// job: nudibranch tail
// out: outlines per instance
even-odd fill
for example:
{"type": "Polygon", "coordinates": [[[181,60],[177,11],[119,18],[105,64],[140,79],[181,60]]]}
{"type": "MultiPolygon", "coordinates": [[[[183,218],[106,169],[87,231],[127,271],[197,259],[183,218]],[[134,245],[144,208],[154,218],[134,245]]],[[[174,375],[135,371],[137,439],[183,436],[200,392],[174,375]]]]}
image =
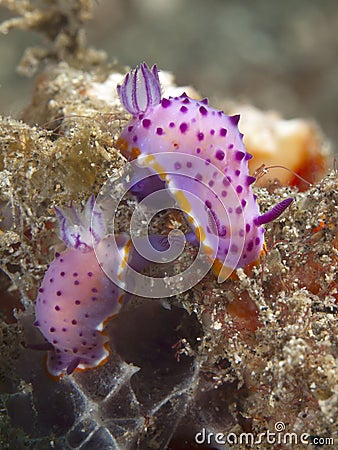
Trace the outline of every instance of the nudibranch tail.
{"type": "Polygon", "coordinates": [[[255,224],[258,225],[262,225],[271,222],[280,216],[293,201],[293,198],[287,198],[276,205],[269,211],[255,219],[255,224]]]}
{"type": "Polygon", "coordinates": [[[117,88],[118,94],[125,109],[134,116],[145,112],[154,106],[160,103],[161,99],[161,87],[159,79],[157,67],[155,65],[150,69],[146,63],[142,63],[139,67],[128,73],[125,78],[122,85],[118,85],[117,88]]]}

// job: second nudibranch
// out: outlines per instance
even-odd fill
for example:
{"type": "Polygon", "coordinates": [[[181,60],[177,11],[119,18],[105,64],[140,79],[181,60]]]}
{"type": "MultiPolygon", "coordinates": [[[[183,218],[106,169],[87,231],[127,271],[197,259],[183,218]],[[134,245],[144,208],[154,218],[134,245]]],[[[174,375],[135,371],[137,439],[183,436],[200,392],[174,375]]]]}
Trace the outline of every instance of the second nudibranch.
{"type": "MultiPolygon", "coordinates": [[[[68,248],[61,253],[57,253],[45,274],[35,302],[35,324],[48,342],[31,347],[48,351],[47,368],[50,374],[57,377],[65,373],[70,374],[76,370],[90,369],[102,365],[109,357],[108,339],[104,332],[104,328],[108,321],[118,314],[127,301],[135,282],[128,265],[136,271],[140,271],[149,265],[150,261],[138,253],[147,254],[147,237],[139,237],[134,239],[137,249],[133,246],[129,235],[125,233],[114,235],[107,234],[106,224],[108,219],[95,201],[95,197],[91,196],[81,213],[73,206],[66,208],[55,208],[60,228],[60,236],[68,248]]],[[[149,240],[153,249],[161,253],[169,248],[169,242],[165,235],[150,235],[149,240]]]]}
{"type": "Polygon", "coordinates": [[[198,101],[189,97],[184,93],[179,97],[162,98],[158,72],[155,65],[150,69],[144,62],[140,67],[128,73],[118,91],[123,107],[134,116],[124,129],[116,145],[128,159],[136,159],[140,166],[150,169],[161,177],[170,193],[175,197],[180,207],[190,216],[189,221],[206,254],[214,261],[213,267],[215,272],[222,280],[234,269],[248,265],[258,260],[262,252],[264,244],[264,229],[262,225],[275,219],[288,207],[293,200],[289,197],[273,207],[271,211],[262,215],[252,189],[255,178],[249,174],[248,161],[252,156],[246,150],[243,143],[243,137],[238,128],[239,116],[228,116],[222,112],[209,106],[206,99],[198,101]]]}
{"type": "MultiPolygon", "coordinates": [[[[68,247],[63,253],[56,253],[55,258],[46,272],[35,303],[36,325],[50,344],[47,361],[47,367],[50,374],[57,377],[66,371],[69,375],[76,369],[84,369],[96,367],[107,360],[109,353],[107,338],[102,332],[106,322],[119,312],[125,295],[124,291],[110,280],[103,270],[105,264],[109,266],[109,271],[116,270],[116,276],[122,278],[123,264],[116,264],[114,256],[109,253],[110,241],[106,234],[106,229],[102,214],[95,206],[95,199],[92,195],[81,214],[74,207],[62,209],[55,208],[60,224],[61,237],[68,247]]],[[[129,237],[121,235],[118,239],[122,255],[127,258],[129,237]]]]}

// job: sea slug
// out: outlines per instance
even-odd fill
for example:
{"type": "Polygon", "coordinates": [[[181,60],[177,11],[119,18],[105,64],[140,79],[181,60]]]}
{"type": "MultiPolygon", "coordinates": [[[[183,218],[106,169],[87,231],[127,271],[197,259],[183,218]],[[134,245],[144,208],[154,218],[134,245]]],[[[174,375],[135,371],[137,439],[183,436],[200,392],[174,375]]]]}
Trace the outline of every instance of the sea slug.
{"type": "MultiPolygon", "coordinates": [[[[179,97],[162,98],[158,72],[155,65],[150,69],[145,63],[128,73],[123,82],[117,89],[123,106],[133,117],[123,130],[116,145],[128,159],[136,159],[139,166],[150,169],[164,181],[166,188],[175,198],[182,210],[186,213],[197,238],[200,242],[204,251],[213,262],[213,269],[222,281],[235,269],[246,266],[259,260],[264,244],[264,229],[262,225],[275,219],[290,205],[293,199],[287,198],[278,204],[269,212],[261,215],[257,201],[251,186],[256,179],[248,172],[248,160],[252,157],[246,150],[243,143],[243,136],[238,129],[239,115],[227,116],[223,112],[209,106],[207,99],[198,101],[189,97],[184,93],[179,97]]],[[[144,187],[149,191],[149,185],[144,187]]]]}
{"type": "MultiPolygon", "coordinates": [[[[107,252],[110,237],[106,237],[106,229],[102,214],[95,206],[95,199],[93,195],[88,200],[82,213],[78,213],[74,207],[62,209],[55,208],[60,224],[61,237],[68,247],[64,252],[56,254],[43,279],[35,304],[36,325],[50,344],[47,361],[47,367],[50,374],[57,377],[66,371],[69,375],[76,369],[85,369],[95,367],[103,363],[107,360],[109,353],[107,338],[102,332],[107,320],[111,318],[119,312],[125,295],[124,291],[108,278],[102,268],[110,262],[110,270],[117,270],[116,276],[121,276],[123,269],[123,264],[115,264],[114,257],[107,252]],[[98,255],[102,255],[101,263],[98,259],[98,255]]],[[[128,257],[129,236],[120,236],[118,241],[122,252],[128,257]]]]}
{"type": "Polygon", "coordinates": [[[94,368],[106,362],[109,356],[108,338],[104,335],[104,327],[109,320],[118,314],[121,308],[126,304],[137,281],[133,275],[133,270],[139,272],[149,265],[154,258],[164,256],[170,248],[170,242],[167,236],[153,235],[131,239],[127,232],[116,235],[107,234],[106,224],[109,219],[95,202],[95,197],[91,196],[87,202],[82,213],[78,212],[76,208],[54,208],[59,220],[61,237],[67,247],[65,251],[57,254],[45,274],[35,302],[35,323],[47,341],[43,344],[31,345],[34,349],[48,350],[47,369],[50,374],[57,377],[65,373],[70,374],[77,370],[94,368]]]}

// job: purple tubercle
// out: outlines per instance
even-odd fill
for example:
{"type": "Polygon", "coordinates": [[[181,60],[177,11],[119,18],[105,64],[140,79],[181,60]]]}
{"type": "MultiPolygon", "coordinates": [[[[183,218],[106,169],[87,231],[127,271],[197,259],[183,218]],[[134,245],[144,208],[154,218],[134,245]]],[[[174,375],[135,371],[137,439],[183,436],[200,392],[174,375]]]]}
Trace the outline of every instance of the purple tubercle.
{"type": "Polygon", "coordinates": [[[122,84],[117,86],[117,91],[123,106],[130,113],[134,116],[147,111],[152,107],[160,103],[161,101],[161,87],[156,64],[150,69],[146,63],[142,63],[140,66],[127,74],[122,84]]]}
{"type": "Polygon", "coordinates": [[[234,125],[237,126],[239,122],[240,118],[240,115],[239,114],[235,114],[237,115],[229,116],[229,118],[230,122],[234,125]]]}
{"type": "Polygon", "coordinates": [[[78,213],[76,209],[72,206],[65,208],[54,207],[55,212],[60,224],[60,238],[64,241],[68,248],[73,248],[81,250],[83,252],[89,251],[103,239],[106,234],[106,226],[102,214],[95,203],[95,197],[93,194],[86,203],[82,213],[78,213]]]}
{"type": "Polygon", "coordinates": [[[255,224],[258,225],[262,225],[271,222],[280,216],[285,210],[293,201],[293,198],[287,198],[276,205],[269,211],[255,219],[255,224]]]}

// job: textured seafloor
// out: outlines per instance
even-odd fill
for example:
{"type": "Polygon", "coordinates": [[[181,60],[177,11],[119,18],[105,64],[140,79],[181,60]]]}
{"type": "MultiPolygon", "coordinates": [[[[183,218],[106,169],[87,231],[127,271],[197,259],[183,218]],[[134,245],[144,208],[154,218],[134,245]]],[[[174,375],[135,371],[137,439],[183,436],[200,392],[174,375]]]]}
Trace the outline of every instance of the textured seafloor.
{"type": "MultiPolygon", "coordinates": [[[[1,323],[0,328],[0,440],[2,449],[153,449],[228,448],[217,444],[196,446],[193,435],[203,429],[215,433],[252,433],[255,437],[269,430],[274,433],[276,422],[284,422],[286,432],[337,439],[338,403],[337,339],[337,236],[338,210],[337,173],[335,169],[304,192],[274,183],[256,190],[261,209],[265,211],[285,194],[294,196],[295,201],[282,218],[266,227],[267,253],[261,264],[250,271],[238,270],[236,279],[228,279],[220,286],[211,272],[192,289],[169,300],[166,305],[156,300],[137,298],[106,327],[112,349],[109,361],[100,368],[54,380],[47,375],[44,362],[45,353],[30,349],[26,345],[42,342],[40,333],[33,325],[33,301],[44,273],[55,251],[63,248],[57,234],[53,206],[85,201],[92,193],[96,194],[115,169],[126,162],[114,145],[122,126],[127,119],[114,93],[116,84],[121,80],[121,67],[101,64],[96,53],[88,53],[84,64],[82,43],[78,42],[71,60],[70,53],[59,53],[38,76],[32,98],[19,121],[9,117],[1,119],[0,198],[1,323]],[[112,95],[108,103],[101,99],[102,84],[109,76],[112,95]]],[[[153,224],[154,229],[166,233],[174,226],[184,228],[183,216],[169,211],[158,216],[153,224]]],[[[135,205],[130,198],[121,204],[117,220],[117,229],[123,229],[135,205]]],[[[187,252],[172,267],[178,273],[194,254],[187,252]]],[[[273,448],[263,441],[258,448],[273,448]]],[[[232,448],[244,448],[243,444],[233,444],[232,448]]]]}

